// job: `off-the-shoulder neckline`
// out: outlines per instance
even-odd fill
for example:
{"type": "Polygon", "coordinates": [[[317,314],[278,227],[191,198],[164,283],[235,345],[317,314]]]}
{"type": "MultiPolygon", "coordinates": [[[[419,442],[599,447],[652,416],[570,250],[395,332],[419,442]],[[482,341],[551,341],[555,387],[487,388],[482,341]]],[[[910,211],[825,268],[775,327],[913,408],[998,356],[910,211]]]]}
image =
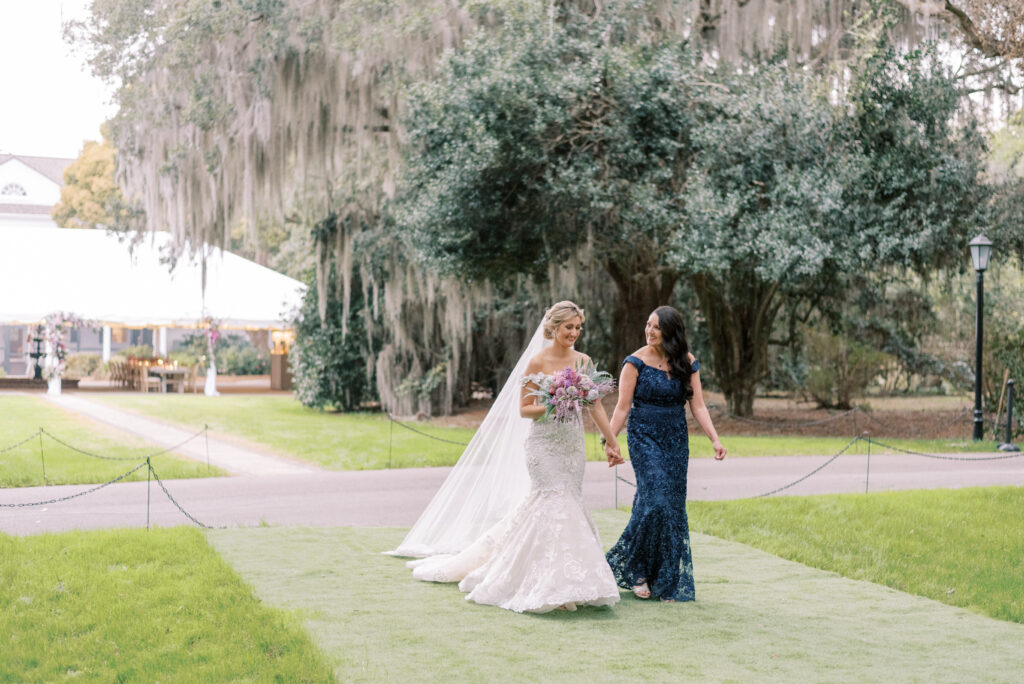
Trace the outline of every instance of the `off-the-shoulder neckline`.
{"type": "MultiPolygon", "coordinates": [[[[644,366],[657,370],[668,373],[669,371],[646,363],[643,359],[633,354],[629,354],[631,355],[627,355],[626,360],[632,358],[639,362],[644,366]]],[[[695,364],[699,364],[699,360],[695,358],[690,363],[692,369],[695,364]]]]}

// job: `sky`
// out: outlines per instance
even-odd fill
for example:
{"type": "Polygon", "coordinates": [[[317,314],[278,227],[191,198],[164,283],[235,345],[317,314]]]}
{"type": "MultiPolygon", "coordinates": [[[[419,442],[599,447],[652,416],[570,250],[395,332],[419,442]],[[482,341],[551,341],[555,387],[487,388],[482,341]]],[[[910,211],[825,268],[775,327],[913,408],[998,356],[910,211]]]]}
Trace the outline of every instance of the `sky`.
{"type": "Polygon", "coordinates": [[[116,110],[110,103],[113,89],[101,80],[92,76],[81,55],[76,56],[62,37],[62,23],[72,19],[85,17],[91,0],[0,0],[0,153],[36,156],[76,158],[86,140],[99,140],[101,123],[112,116],[116,110]]]}

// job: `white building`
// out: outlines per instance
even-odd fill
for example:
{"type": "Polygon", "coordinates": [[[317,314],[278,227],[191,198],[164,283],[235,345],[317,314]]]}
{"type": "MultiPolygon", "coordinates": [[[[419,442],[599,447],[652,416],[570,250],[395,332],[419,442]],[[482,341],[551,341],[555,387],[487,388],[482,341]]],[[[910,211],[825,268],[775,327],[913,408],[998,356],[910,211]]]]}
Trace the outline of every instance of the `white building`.
{"type": "Polygon", "coordinates": [[[0,154],[0,229],[10,225],[23,226],[57,227],[50,215],[54,207],[60,200],[60,191],[63,184],[63,172],[75,160],[71,159],[0,154]]]}
{"type": "Polygon", "coordinates": [[[126,346],[149,345],[158,355],[166,355],[181,340],[196,332],[196,326],[206,315],[216,318],[225,331],[246,332],[254,344],[270,348],[273,331],[288,331],[287,312],[300,304],[304,287],[301,283],[229,252],[208,248],[204,292],[202,265],[197,259],[181,258],[172,271],[164,261],[170,238],[167,234],[152,235],[130,249],[128,242],[102,230],[58,228],[49,215],[60,198],[64,170],[75,160],[0,154],[0,377],[32,375],[29,338],[43,317],[62,310],[90,320],[98,327],[72,331],[68,343],[69,352],[100,353],[104,360],[126,346]]]}

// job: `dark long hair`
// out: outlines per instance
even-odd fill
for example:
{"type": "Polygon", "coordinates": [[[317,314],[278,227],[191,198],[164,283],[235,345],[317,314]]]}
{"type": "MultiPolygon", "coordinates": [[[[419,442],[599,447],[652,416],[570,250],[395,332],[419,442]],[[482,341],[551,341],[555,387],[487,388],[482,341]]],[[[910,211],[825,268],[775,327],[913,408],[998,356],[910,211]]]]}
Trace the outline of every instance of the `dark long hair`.
{"type": "Polygon", "coordinates": [[[664,305],[656,308],[654,312],[658,317],[659,325],[663,347],[668,358],[670,375],[677,378],[683,383],[686,401],[692,397],[692,388],[690,382],[690,377],[693,371],[689,359],[689,349],[684,322],[681,313],[671,306],[664,305]]]}

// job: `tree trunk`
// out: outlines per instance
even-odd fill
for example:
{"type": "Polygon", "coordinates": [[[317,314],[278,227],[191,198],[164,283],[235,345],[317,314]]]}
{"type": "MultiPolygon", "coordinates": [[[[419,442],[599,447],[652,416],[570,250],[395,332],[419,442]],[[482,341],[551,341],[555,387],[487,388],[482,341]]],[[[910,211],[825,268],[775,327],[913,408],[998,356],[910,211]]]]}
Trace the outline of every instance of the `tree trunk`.
{"type": "Polygon", "coordinates": [[[614,263],[607,263],[606,268],[616,285],[618,293],[612,320],[612,330],[611,359],[606,360],[609,370],[615,375],[626,356],[645,344],[644,328],[651,312],[660,305],[670,305],[672,291],[678,279],[677,274],[656,268],[653,264],[643,264],[648,268],[627,270],[614,263]]]}
{"type": "Polygon", "coordinates": [[[703,275],[693,276],[691,280],[707,325],[710,339],[715,380],[725,395],[729,414],[746,417],[752,415],[757,384],[768,375],[768,342],[774,321],[782,302],[777,296],[778,284],[758,282],[751,273],[747,278],[735,273],[727,285],[703,275]]]}

